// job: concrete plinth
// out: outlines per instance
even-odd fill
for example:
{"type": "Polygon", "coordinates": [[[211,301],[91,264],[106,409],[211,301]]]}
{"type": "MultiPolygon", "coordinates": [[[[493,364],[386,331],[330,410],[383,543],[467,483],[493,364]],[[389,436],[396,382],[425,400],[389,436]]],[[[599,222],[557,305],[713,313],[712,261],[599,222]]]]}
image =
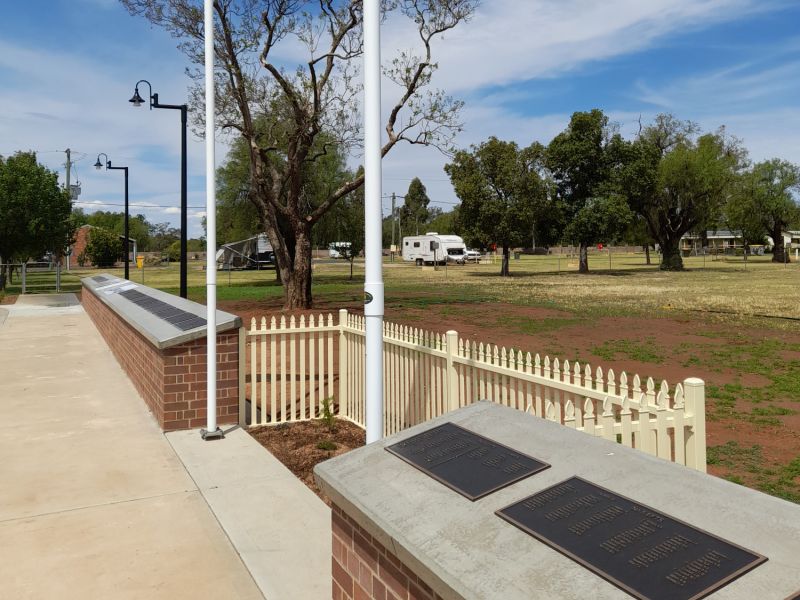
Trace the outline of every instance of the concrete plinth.
{"type": "Polygon", "coordinates": [[[314,471],[319,484],[333,502],[333,598],[378,598],[388,588],[401,597],[460,599],[627,599],[631,596],[584,567],[498,517],[496,511],[575,475],[767,557],[767,561],[707,597],[730,600],[783,599],[800,591],[800,506],[515,410],[484,402],[467,407],[321,464],[314,471]],[[384,447],[446,422],[451,421],[492,440],[551,464],[550,468],[472,502],[386,451],[384,447]]]}

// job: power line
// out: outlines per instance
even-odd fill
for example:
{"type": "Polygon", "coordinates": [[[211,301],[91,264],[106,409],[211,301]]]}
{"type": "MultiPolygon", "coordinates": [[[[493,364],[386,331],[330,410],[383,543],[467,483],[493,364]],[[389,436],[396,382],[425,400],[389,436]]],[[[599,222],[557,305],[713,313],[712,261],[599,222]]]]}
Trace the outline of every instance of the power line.
{"type": "MultiPolygon", "coordinates": [[[[393,177],[383,177],[384,180],[391,181],[411,181],[415,178],[393,177]]],[[[451,180],[448,178],[442,178],[424,177],[425,181],[431,181],[448,182],[451,180]]],[[[418,178],[421,180],[424,178],[418,178]]]]}
{"type": "MultiPolygon", "coordinates": [[[[96,202],[84,201],[74,201],[73,204],[80,204],[92,206],[112,206],[123,207],[126,205],[119,203],[96,202]]],[[[129,203],[129,207],[148,208],[178,208],[180,207],[169,205],[136,204],[129,203]]],[[[187,206],[187,208],[196,209],[204,209],[206,206],[187,206]]]]}

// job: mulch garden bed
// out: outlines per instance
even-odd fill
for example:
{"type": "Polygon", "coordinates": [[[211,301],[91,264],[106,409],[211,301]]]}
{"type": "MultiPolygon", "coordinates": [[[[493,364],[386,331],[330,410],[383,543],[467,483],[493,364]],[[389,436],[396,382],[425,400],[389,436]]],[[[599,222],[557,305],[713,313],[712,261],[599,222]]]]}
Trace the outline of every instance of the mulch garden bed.
{"type": "Polygon", "coordinates": [[[342,454],[365,444],[365,431],[356,425],[348,421],[336,419],[332,432],[322,420],[305,421],[253,427],[248,429],[249,434],[279,460],[326,503],[330,504],[329,499],[318,489],[313,476],[313,469],[316,464],[342,454]]]}

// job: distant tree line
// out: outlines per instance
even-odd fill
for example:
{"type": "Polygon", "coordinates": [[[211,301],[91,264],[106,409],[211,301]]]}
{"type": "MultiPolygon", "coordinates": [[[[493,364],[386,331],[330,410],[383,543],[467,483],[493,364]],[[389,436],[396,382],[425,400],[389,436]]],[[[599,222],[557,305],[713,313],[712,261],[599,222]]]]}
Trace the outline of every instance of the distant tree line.
{"type": "MultiPolygon", "coordinates": [[[[402,237],[432,231],[462,235],[469,246],[483,248],[497,247],[502,253],[501,274],[508,275],[511,248],[565,244],[578,247],[580,273],[589,272],[589,249],[592,245],[621,243],[644,247],[649,265],[651,248],[659,247],[661,269],[682,270],[680,239],[689,232],[705,241],[706,230],[730,229],[743,237],[746,253],[752,245],[764,243],[768,234],[773,240],[773,260],[780,263],[789,258],[784,248],[782,232],[800,221],[795,195],[800,187],[800,169],[780,158],[753,164],[741,142],[723,129],[703,134],[696,124],[664,113],[645,126],[631,139],[624,138],[601,110],[574,113],[567,127],[546,145],[534,143],[525,148],[493,137],[480,144],[455,152],[445,168],[461,203],[448,213],[433,205],[422,180],[413,178],[406,192],[397,196],[396,210],[383,219],[383,244],[388,248],[393,236],[398,245],[402,237]]],[[[242,139],[235,140],[226,163],[219,171],[217,234],[220,242],[239,240],[264,231],[263,214],[254,208],[249,197],[249,145],[242,139]]],[[[363,192],[351,192],[320,217],[311,231],[313,246],[325,247],[334,242],[351,242],[350,261],[363,249],[363,192]]],[[[361,176],[348,170],[344,157],[332,140],[314,170],[307,172],[306,188],[312,205],[344,182],[361,176]]]]}
{"type": "Polygon", "coordinates": [[[663,113],[630,140],[624,139],[602,110],[574,113],[568,126],[546,146],[535,143],[526,148],[494,138],[456,153],[445,169],[461,202],[454,214],[454,231],[463,235],[468,244],[485,248],[494,243],[503,250],[501,275],[509,275],[509,250],[535,238],[538,246],[565,243],[579,247],[579,272],[589,272],[588,248],[596,243],[635,243],[648,249],[657,243],[661,254],[661,270],[682,270],[680,240],[687,232],[705,238],[705,231],[727,228],[741,235],[747,252],[752,244],[763,244],[768,234],[773,239],[773,260],[779,263],[789,259],[784,247],[783,231],[800,220],[795,194],[800,190],[800,168],[779,158],[752,164],[740,140],[728,135],[724,127],[703,135],[696,124],[663,113]]]}
{"type": "MultiPolygon", "coordinates": [[[[79,264],[93,264],[99,266],[111,266],[123,256],[124,250],[121,238],[124,234],[124,212],[98,211],[88,213],[80,208],[74,208],[72,215],[72,220],[75,226],[92,225],[85,256],[78,258],[79,264]]],[[[180,259],[180,229],[173,227],[168,223],[150,223],[143,214],[129,215],[129,238],[136,241],[136,252],[159,252],[176,262],[180,259]]],[[[205,239],[188,239],[186,249],[190,252],[200,252],[205,250],[205,239]]]]}

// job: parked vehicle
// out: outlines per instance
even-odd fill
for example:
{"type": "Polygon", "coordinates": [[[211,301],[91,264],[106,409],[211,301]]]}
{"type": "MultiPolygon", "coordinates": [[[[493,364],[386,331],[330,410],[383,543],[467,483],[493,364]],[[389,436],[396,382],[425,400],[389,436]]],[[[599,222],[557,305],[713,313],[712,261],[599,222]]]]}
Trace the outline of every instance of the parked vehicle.
{"type": "Polygon", "coordinates": [[[475,263],[479,262],[481,255],[479,251],[472,249],[468,249],[465,253],[465,262],[475,262],[475,263]]]}
{"type": "Polygon", "coordinates": [[[349,249],[351,246],[351,242],[333,242],[329,244],[329,257],[333,259],[346,258],[349,253],[349,249]]]}
{"type": "Polygon", "coordinates": [[[414,261],[417,265],[430,264],[442,264],[449,262],[464,265],[466,248],[462,238],[454,235],[441,235],[436,232],[429,232],[424,235],[403,237],[402,256],[404,261],[414,261]]]}
{"type": "Polygon", "coordinates": [[[217,269],[256,269],[273,268],[275,261],[275,255],[266,235],[262,233],[247,239],[223,244],[216,253],[217,269]]]}

